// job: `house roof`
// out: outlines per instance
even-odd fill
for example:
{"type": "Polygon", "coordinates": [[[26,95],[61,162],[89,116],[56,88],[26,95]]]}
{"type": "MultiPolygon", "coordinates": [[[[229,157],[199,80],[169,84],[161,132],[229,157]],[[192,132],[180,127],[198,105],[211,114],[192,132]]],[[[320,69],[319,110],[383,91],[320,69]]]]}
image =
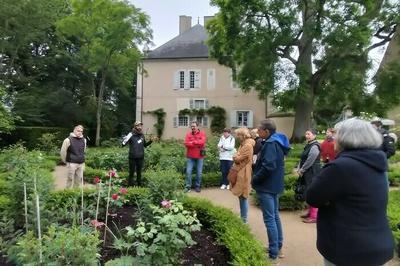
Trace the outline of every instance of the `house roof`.
{"type": "Polygon", "coordinates": [[[205,43],[207,38],[207,34],[205,29],[202,25],[198,24],[164,44],[152,51],[150,51],[147,57],[149,59],[157,59],[180,58],[209,58],[209,51],[207,46],[205,43]]]}

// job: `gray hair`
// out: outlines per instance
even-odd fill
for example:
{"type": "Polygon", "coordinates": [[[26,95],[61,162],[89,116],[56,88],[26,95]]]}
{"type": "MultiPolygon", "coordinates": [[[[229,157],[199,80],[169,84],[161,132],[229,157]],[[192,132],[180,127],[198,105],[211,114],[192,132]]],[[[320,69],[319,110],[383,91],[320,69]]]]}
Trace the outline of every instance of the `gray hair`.
{"type": "Polygon", "coordinates": [[[336,138],[337,151],[342,151],[348,149],[375,149],[379,148],[382,144],[383,139],[381,134],[369,123],[363,120],[355,118],[351,118],[342,122],[336,126],[337,131],[336,138]]]}
{"type": "Polygon", "coordinates": [[[261,121],[260,122],[260,128],[263,130],[267,130],[271,133],[274,133],[276,130],[276,125],[274,121],[270,119],[266,119],[261,121]]]}

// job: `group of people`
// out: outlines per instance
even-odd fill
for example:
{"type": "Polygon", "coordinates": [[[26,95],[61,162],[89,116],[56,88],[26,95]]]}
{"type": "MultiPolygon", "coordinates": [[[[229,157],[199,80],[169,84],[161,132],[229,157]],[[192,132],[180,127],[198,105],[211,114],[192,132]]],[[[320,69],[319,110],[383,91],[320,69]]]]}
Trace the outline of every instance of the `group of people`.
{"type": "MultiPolygon", "coordinates": [[[[343,121],[336,129],[327,129],[326,138],[321,144],[316,140],[316,132],[312,129],[307,130],[305,134],[307,142],[302,153],[296,172],[305,183],[304,199],[310,206],[303,222],[317,222],[317,247],[324,259],[324,266],[343,265],[383,265],[393,257],[394,243],[392,234],[388,224],[386,213],[388,199],[387,158],[393,154],[391,143],[386,143],[385,136],[386,132],[377,124],[354,118],[343,121]]],[[[268,257],[272,263],[278,263],[278,258],[282,258],[283,234],[279,211],[279,196],[284,190],[284,172],[285,157],[291,148],[285,135],[279,133],[273,120],[265,119],[260,122],[259,126],[251,131],[246,127],[235,129],[235,135],[240,145],[236,151],[235,139],[228,128],[224,129],[223,133],[217,145],[219,152],[221,175],[221,189],[228,189],[239,199],[240,215],[244,223],[248,223],[248,199],[251,189],[255,190],[260,204],[268,238],[268,257]],[[228,182],[228,174],[232,168],[238,174],[234,184],[228,182]]],[[[202,169],[205,152],[206,134],[198,128],[198,122],[190,122],[190,128],[185,137],[184,144],[186,148],[186,166],[185,193],[192,189],[192,170],[196,169],[195,191],[200,193],[202,169]]],[[[83,179],[86,140],[83,136],[83,127],[79,124],[63,143],[61,150],[62,160],[68,164],[68,187],[77,186],[83,179]]],[[[141,174],[145,147],[151,144],[152,140],[146,141],[142,132],[142,122],[136,121],[132,131],[123,140],[122,145],[129,144],[129,185],[141,184],[141,174]],[[133,177],[136,171],[136,184],[133,177]]]]}

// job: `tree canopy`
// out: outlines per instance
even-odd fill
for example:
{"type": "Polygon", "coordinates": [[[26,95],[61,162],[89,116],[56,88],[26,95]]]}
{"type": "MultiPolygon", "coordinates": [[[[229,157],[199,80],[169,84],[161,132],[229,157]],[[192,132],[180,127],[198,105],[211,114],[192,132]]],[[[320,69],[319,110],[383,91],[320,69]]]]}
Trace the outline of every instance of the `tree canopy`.
{"type": "Polygon", "coordinates": [[[376,95],[370,93],[367,88],[367,72],[371,65],[368,55],[371,50],[383,45],[392,38],[399,20],[399,1],[368,0],[364,1],[353,0],[337,0],[333,1],[319,0],[290,0],[286,1],[276,0],[254,0],[250,1],[230,0],[211,0],[212,4],[220,7],[220,12],[206,25],[210,35],[209,42],[212,56],[220,63],[232,68],[242,89],[246,91],[253,89],[257,90],[262,98],[271,96],[275,105],[282,110],[295,110],[295,122],[293,136],[294,141],[302,140],[305,131],[312,126],[313,113],[320,111],[337,112],[349,105],[356,113],[366,108],[376,108],[376,95]]]}
{"type": "Polygon", "coordinates": [[[21,118],[16,125],[43,126],[58,126],[71,128],[75,123],[83,124],[98,145],[102,136],[109,137],[128,129],[134,120],[136,75],[137,68],[141,55],[139,45],[149,42],[151,37],[151,31],[149,27],[149,17],[139,9],[125,1],[115,0],[29,0],[19,1],[3,0],[0,14],[0,81],[7,93],[7,101],[13,112],[21,118]]]}

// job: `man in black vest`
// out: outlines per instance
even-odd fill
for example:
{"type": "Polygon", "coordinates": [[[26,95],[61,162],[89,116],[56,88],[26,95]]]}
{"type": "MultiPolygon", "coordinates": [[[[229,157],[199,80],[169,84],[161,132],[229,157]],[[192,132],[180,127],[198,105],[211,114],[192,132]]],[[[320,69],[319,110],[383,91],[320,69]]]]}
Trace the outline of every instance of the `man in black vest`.
{"type": "Polygon", "coordinates": [[[73,131],[68,138],[66,138],[63,142],[60,153],[62,161],[67,164],[68,170],[67,184],[67,188],[78,187],[83,180],[83,174],[85,163],[86,140],[83,136],[83,131],[84,129],[82,125],[75,126],[73,131]]]}
{"type": "Polygon", "coordinates": [[[123,139],[122,145],[129,144],[129,169],[128,186],[135,186],[134,177],[134,173],[136,172],[137,179],[136,185],[140,186],[142,185],[141,176],[144,160],[144,148],[148,146],[152,143],[152,140],[146,141],[144,136],[142,132],[143,123],[140,121],[136,121],[131,132],[123,139]]]}

